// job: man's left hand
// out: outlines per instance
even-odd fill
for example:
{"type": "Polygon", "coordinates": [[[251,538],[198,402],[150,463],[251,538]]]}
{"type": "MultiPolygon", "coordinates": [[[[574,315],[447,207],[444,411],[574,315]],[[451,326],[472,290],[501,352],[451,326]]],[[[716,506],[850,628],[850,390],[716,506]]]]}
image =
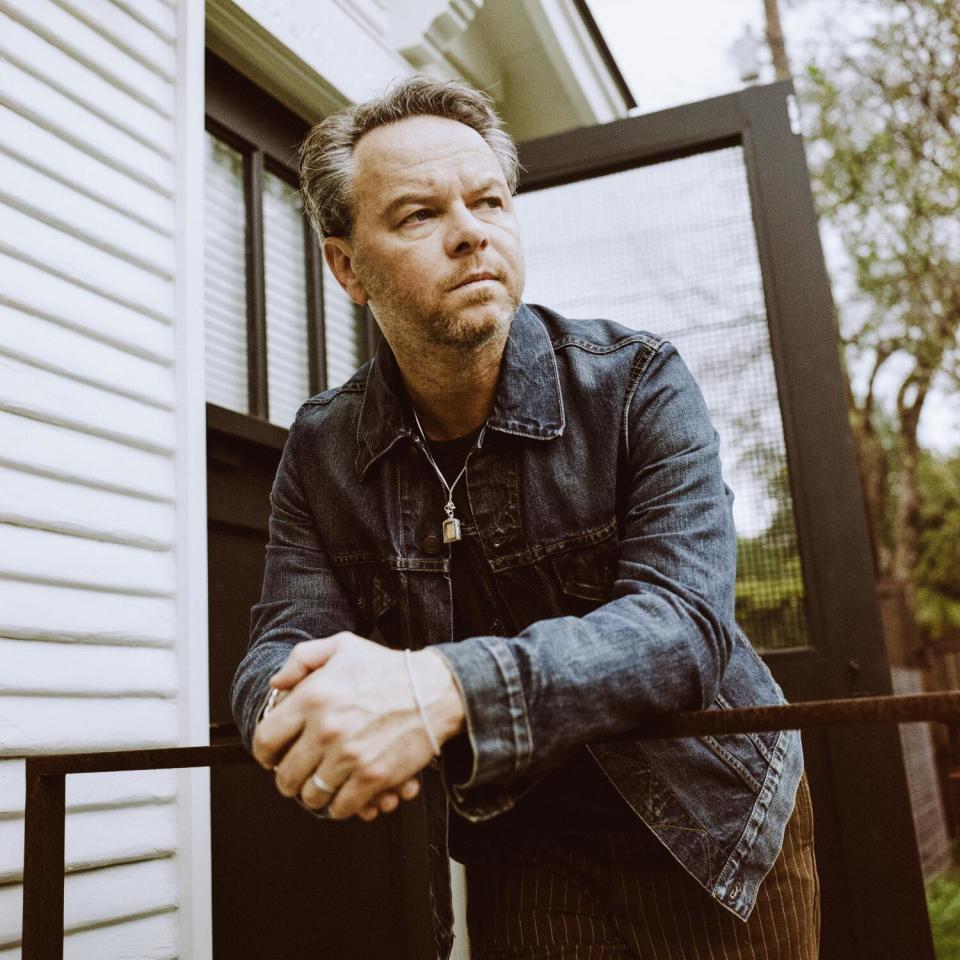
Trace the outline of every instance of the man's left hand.
{"type": "MultiPolygon", "coordinates": [[[[295,645],[282,669],[271,678],[271,686],[292,691],[255,729],[253,755],[264,767],[275,770],[278,790],[287,797],[301,796],[306,805],[317,810],[328,805],[330,817],[340,820],[369,809],[372,801],[386,791],[405,784],[430,762],[433,752],[410,685],[403,654],[346,632],[295,645]],[[335,789],[333,794],[321,791],[312,780],[314,774],[335,789]]],[[[452,674],[444,658],[428,648],[411,655],[411,666],[431,729],[441,745],[463,727],[464,706],[452,674]]]]}

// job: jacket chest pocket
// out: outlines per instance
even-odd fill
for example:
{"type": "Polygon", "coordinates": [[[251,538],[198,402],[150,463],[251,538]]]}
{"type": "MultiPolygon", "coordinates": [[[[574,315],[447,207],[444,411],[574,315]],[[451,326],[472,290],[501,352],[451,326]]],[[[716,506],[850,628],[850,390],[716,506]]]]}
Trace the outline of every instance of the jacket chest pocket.
{"type": "Polygon", "coordinates": [[[388,647],[400,648],[404,646],[401,627],[399,598],[400,594],[396,571],[388,569],[378,561],[338,565],[337,571],[345,592],[356,615],[359,634],[369,637],[377,630],[388,647]]]}
{"type": "Polygon", "coordinates": [[[619,548],[614,534],[601,542],[567,549],[553,555],[549,560],[559,592],[560,601],[565,613],[577,616],[583,615],[614,598],[614,586],[618,570],[619,548]]]}

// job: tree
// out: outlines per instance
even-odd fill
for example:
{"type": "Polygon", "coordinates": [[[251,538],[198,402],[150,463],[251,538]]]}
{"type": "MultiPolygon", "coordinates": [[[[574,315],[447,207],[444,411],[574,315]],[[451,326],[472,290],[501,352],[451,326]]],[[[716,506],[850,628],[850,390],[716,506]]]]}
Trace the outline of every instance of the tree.
{"type": "Polygon", "coordinates": [[[919,526],[919,552],[916,581],[917,585],[916,610],[917,621],[930,638],[940,640],[960,640],[960,455],[945,460],[925,453],[920,460],[919,481],[922,503],[919,526]]]}
{"type": "Polygon", "coordinates": [[[837,230],[852,267],[852,293],[838,305],[838,328],[848,375],[851,419],[873,538],[877,574],[900,589],[909,609],[915,609],[914,577],[918,569],[921,525],[919,422],[932,391],[960,388],[960,219],[960,6],[953,0],[872,0],[860,6],[868,29],[859,43],[839,45],[814,59],[797,85],[809,124],[808,151],[815,194],[822,217],[837,230]]]}

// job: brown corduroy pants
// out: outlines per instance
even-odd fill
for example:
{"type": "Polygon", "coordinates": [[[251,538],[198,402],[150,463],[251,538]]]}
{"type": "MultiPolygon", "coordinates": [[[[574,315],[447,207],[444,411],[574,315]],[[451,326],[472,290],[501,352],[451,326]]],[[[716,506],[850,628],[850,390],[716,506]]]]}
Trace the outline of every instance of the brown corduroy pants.
{"type": "Polygon", "coordinates": [[[819,952],[819,885],[813,849],[813,813],[805,774],[798,789],[796,806],[787,826],[782,852],[760,886],[757,902],[746,923],[712,900],[649,832],[611,833],[599,838],[556,837],[556,843],[519,843],[472,860],[467,868],[467,919],[472,958],[576,960],[741,960],[816,960],[819,952]]]}

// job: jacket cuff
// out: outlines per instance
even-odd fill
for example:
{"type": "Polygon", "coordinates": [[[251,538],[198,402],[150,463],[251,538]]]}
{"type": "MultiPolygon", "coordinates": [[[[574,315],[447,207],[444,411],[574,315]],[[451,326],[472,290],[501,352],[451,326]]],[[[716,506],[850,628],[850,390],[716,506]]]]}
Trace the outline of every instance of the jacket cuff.
{"type": "Polygon", "coordinates": [[[244,745],[251,753],[254,733],[272,689],[269,684],[270,677],[282,667],[289,652],[289,645],[275,643],[266,643],[261,646],[251,649],[240,665],[232,683],[230,692],[231,708],[244,745]]]}
{"type": "Polygon", "coordinates": [[[467,746],[462,737],[454,737],[441,749],[441,764],[445,774],[443,779],[455,809],[463,813],[471,807],[470,794],[482,787],[511,779],[523,773],[529,766],[532,756],[532,737],[519,668],[509,646],[500,637],[474,637],[460,642],[431,645],[448,663],[464,703],[466,732],[471,756],[466,756],[467,746]]]}

